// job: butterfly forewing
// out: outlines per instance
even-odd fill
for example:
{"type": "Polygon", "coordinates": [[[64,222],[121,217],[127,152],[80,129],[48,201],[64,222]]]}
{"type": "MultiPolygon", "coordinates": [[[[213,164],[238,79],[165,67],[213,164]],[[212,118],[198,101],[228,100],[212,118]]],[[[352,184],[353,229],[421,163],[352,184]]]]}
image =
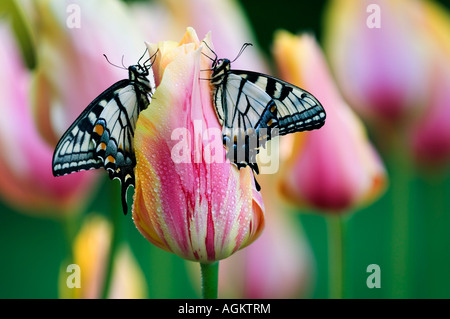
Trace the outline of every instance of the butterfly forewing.
{"type": "Polygon", "coordinates": [[[126,193],[129,186],[134,185],[134,169],[136,162],[133,143],[135,126],[140,112],[147,107],[151,100],[151,96],[154,91],[154,82],[152,70],[146,66],[135,65],[129,67],[129,79],[119,81],[107,89],[92,102],[88,106],[65,133],[56,146],[53,159],[53,175],[58,176],[79,171],[104,167],[109,173],[111,179],[119,179],[121,183],[121,192],[123,209],[125,214],[127,213],[126,193]],[[152,77],[149,81],[146,76],[152,77]]]}

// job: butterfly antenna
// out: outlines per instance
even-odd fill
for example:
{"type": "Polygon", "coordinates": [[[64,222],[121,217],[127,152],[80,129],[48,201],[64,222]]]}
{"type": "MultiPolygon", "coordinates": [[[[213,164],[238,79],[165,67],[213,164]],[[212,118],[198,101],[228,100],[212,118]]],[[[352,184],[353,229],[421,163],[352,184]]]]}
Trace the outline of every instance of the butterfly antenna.
{"type": "Polygon", "coordinates": [[[109,64],[110,64],[118,68],[127,70],[127,68],[123,66],[119,66],[111,62],[110,61],[106,55],[107,54],[103,54],[103,55],[109,64]]]}
{"type": "Polygon", "coordinates": [[[126,69],[126,68],[124,64],[124,55],[122,55],[121,63],[124,69],[126,69]]]}
{"type": "Polygon", "coordinates": [[[202,41],[210,51],[214,54],[215,58],[213,59],[207,55],[202,52],[202,54],[209,58],[212,61],[217,61],[218,57],[217,55],[206,42],[207,41],[202,41]]]}
{"type": "Polygon", "coordinates": [[[156,49],[155,53],[151,54],[153,55],[147,59],[148,60],[144,62],[147,63],[147,61],[150,61],[150,65],[154,65],[152,64],[155,63],[156,59],[157,54],[158,56],[159,49],[160,48],[156,49]]]}
{"type": "Polygon", "coordinates": [[[159,52],[159,48],[158,48],[155,53],[151,56],[144,62],[144,66],[148,67],[147,68],[151,67],[154,63],[156,59],[157,53],[159,52]],[[150,65],[149,66],[145,65],[150,61],[150,65]]]}
{"type": "Polygon", "coordinates": [[[202,52],[202,54],[213,62],[217,61],[206,54],[202,52]]]}
{"type": "Polygon", "coordinates": [[[235,58],[235,59],[230,62],[231,63],[237,60],[243,52],[248,46],[253,46],[253,44],[251,43],[244,43],[239,52],[235,58]]]}
{"type": "Polygon", "coordinates": [[[139,58],[138,63],[139,65],[141,61],[144,57],[148,50],[147,48],[146,48],[142,56],[139,58]]]}

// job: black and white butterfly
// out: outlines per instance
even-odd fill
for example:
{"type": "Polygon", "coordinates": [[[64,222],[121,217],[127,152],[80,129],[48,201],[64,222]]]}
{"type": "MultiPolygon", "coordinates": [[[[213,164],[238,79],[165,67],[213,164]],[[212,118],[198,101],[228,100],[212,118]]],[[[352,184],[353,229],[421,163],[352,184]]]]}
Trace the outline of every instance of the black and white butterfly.
{"type": "MultiPolygon", "coordinates": [[[[318,100],[310,93],[298,87],[277,78],[267,75],[255,72],[231,69],[231,61],[227,59],[218,59],[217,55],[210,49],[216,57],[212,61],[211,76],[210,80],[213,86],[213,101],[218,119],[222,127],[223,142],[227,150],[227,157],[236,164],[239,169],[249,165],[256,173],[260,173],[255,159],[259,151],[259,147],[264,146],[266,142],[276,135],[285,135],[291,133],[317,129],[324,125],[326,114],[324,109],[318,100]],[[254,143],[250,143],[253,139],[254,143]]],[[[251,43],[245,43],[238,55],[251,43]]]]}
{"type": "Polygon", "coordinates": [[[132,65],[124,69],[128,70],[129,77],[114,84],[99,95],[95,100],[91,102],[60,139],[54,151],[52,167],[54,177],[84,170],[95,169],[103,167],[108,171],[110,179],[118,179],[121,183],[121,195],[123,211],[127,215],[128,207],[126,200],[126,194],[129,186],[134,185],[135,181],[134,169],[136,165],[134,146],[134,133],[137,120],[140,112],[148,107],[155,89],[155,82],[151,65],[156,53],[141,65],[141,61],[145,55],[145,52],[136,65],[132,65]]]}

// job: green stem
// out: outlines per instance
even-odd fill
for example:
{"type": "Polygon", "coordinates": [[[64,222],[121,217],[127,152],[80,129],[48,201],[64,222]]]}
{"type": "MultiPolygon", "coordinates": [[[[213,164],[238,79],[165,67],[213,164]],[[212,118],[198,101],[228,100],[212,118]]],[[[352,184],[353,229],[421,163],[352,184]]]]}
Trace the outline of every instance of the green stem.
{"type": "Polygon", "coordinates": [[[448,271],[450,264],[449,254],[444,252],[444,248],[448,242],[447,239],[448,227],[450,219],[447,213],[449,205],[446,202],[449,192],[445,180],[449,176],[441,171],[441,175],[427,176],[427,178],[423,183],[422,189],[425,206],[419,213],[424,226],[424,249],[421,255],[426,257],[420,259],[426,274],[430,274],[430,276],[424,276],[422,286],[427,293],[425,298],[448,298],[448,286],[441,283],[450,282],[450,274],[448,271]]]}
{"type": "Polygon", "coordinates": [[[328,240],[329,238],[328,246],[329,258],[328,262],[329,272],[329,299],[340,299],[344,298],[344,222],[341,215],[333,215],[327,217],[328,231],[328,240]]]}
{"type": "Polygon", "coordinates": [[[108,257],[105,270],[105,274],[101,298],[106,300],[108,297],[112,281],[113,272],[114,268],[114,263],[118,248],[119,248],[122,238],[123,223],[125,222],[123,214],[122,207],[120,202],[120,196],[117,195],[116,189],[112,189],[112,198],[118,198],[119,200],[113,200],[110,210],[111,212],[112,228],[110,249],[109,250],[108,257]]]}
{"type": "Polygon", "coordinates": [[[78,215],[72,212],[70,212],[63,215],[61,221],[62,225],[66,242],[67,250],[67,262],[70,264],[75,262],[74,257],[73,246],[75,238],[77,233],[78,223],[78,215]]]}
{"type": "Polygon", "coordinates": [[[218,278],[219,262],[218,261],[211,263],[200,263],[201,268],[202,288],[202,295],[203,299],[217,299],[218,293],[218,278]]]}
{"type": "Polygon", "coordinates": [[[409,240],[410,218],[410,197],[411,165],[406,147],[405,139],[402,138],[402,134],[393,135],[393,146],[391,150],[392,157],[390,165],[392,208],[391,236],[389,244],[391,248],[392,275],[391,282],[391,298],[408,298],[410,279],[410,253],[409,240]]]}
{"type": "MultiPolygon", "coordinates": [[[[67,211],[62,214],[60,221],[64,234],[65,243],[66,249],[66,257],[62,264],[62,271],[66,271],[68,265],[78,262],[75,260],[74,247],[74,241],[75,241],[79,224],[79,216],[78,212],[71,211],[67,211]]],[[[68,288],[66,281],[67,277],[63,275],[60,279],[58,291],[60,298],[69,299],[77,298],[76,290],[68,288]]]]}

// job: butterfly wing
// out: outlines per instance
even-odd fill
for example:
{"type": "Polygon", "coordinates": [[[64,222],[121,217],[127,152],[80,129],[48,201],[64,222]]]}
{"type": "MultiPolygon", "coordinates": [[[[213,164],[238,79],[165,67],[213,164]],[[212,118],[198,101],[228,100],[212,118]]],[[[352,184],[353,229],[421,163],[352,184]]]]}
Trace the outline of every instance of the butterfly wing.
{"type": "Polygon", "coordinates": [[[148,106],[149,98],[139,85],[129,80],[123,80],[116,83],[101,94],[87,107],[66,132],[56,146],[53,159],[53,173],[55,177],[78,171],[103,167],[108,171],[111,179],[119,179],[121,184],[122,203],[125,215],[127,211],[126,192],[129,186],[134,185],[134,169],[136,162],[133,144],[134,130],[139,112],[148,106]]]}
{"type": "Polygon", "coordinates": [[[276,127],[279,129],[278,135],[285,135],[291,133],[317,129],[324,125],[326,116],[325,110],[318,100],[310,93],[300,88],[289,83],[273,77],[255,72],[236,70],[230,70],[231,73],[241,77],[261,88],[264,92],[274,100],[277,110],[277,117],[278,123],[276,127]]]}
{"type": "Polygon", "coordinates": [[[240,168],[249,165],[256,173],[260,172],[255,159],[260,147],[264,145],[272,136],[274,128],[278,129],[278,135],[316,129],[320,128],[324,123],[326,114],[319,101],[310,93],[291,84],[273,77],[255,72],[236,70],[228,70],[223,76],[223,80],[214,86],[213,98],[219,121],[223,128],[223,141],[227,150],[227,157],[240,168]]]}
{"type": "Polygon", "coordinates": [[[113,92],[127,85],[128,81],[124,80],[116,83],[101,94],[92,102],[88,106],[66,131],[59,141],[55,149],[53,156],[53,163],[52,167],[54,176],[60,176],[79,171],[99,168],[103,166],[102,160],[96,157],[95,145],[92,139],[92,133],[96,122],[106,105],[105,101],[112,100],[113,92]]]}

